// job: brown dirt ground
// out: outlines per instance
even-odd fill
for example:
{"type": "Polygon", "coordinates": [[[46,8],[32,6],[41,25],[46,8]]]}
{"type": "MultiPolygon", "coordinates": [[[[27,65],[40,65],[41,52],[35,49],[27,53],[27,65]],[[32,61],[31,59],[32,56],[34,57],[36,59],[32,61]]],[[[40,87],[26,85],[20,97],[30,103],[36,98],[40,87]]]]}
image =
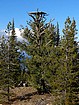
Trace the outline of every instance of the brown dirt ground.
{"type": "Polygon", "coordinates": [[[54,97],[52,95],[48,94],[39,95],[37,92],[37,90],[31,87],[18,87],[14,89],[12,89],[12,90],[15,95],[14,94],[14,98],[13,96],[11,102],[13,103],[10,105],[52,105],[53,101],[54,101],[54,97]]]}
{"type": "MultiPolygon", "coordinates": [[[[60,95],[58,96],[54,96],[50,94],[44,94],[40,95],[36,92],[38,91],[32,87],[17,87],[13,89],[12,88],[11,92],[14,93],[12,97],[11,98],[11,103],[9,104],[5,103],[7,104],[0,104],[1,105],[60,105],[57,103],[60,103],[61,99],[60,101],[61,97],[60,95]]],[[[78,104],[73,104],[75,105],[79,105],[79,101],[78,100],[78,104]]]]}

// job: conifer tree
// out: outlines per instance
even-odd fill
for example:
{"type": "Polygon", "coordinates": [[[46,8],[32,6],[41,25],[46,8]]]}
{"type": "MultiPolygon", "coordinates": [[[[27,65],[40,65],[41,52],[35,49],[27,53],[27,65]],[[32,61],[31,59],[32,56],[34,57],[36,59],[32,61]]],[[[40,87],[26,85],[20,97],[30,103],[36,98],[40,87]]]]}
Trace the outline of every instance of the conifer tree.
{"type": "MultiPolygon", "coordinates": [[[[8,70],[8,58],[7,60],[8,56],[8,54],[7,56],[8,52],[7,48],[8,48],[6,44],[7,42],[7,41],[3,35],[0,40],[0,89],[3,90],[7,87],[6,83],[7,85],[7,81],[6,77],[7,79],[7,74],[6,74],[8,70]]],[[[1,95],[0,93],[1,97],[0,95],[0,101],[1,99],[2,93],[1,95]]],[[[5,94],[6,94],[6,93],[5,92],[5,94]]],[[[4,101],[5,101],[5,100],[4,99],[4,101]]]]}
{"type": "MultiPolygon", "coordinates": [[[[60,49],[61,53],[60,58],[59,62],[60,60],[60,65],[57,71],[57,77],[58,79],[56,80],[58,84],[58,88],[61,90],[64,95],[63,98],[64,96],[64,100],[66,103],[66,99],[70,96],[71,96],[71,101],[73,96],[72,96],[74,93],[74,89],[73,89],[74,87],[77,91],[77,86],[76,89],[73,85],[73,84],[77,84],[77,80],[76,82],[78,76],[77,76],[79,72],[77,66],[78,68],[77,63],[77,57],[78,53],[77,48],[77,42],[75,40],[75,36],[77,33],[76,27],[76,23],[74,19],[71,21],[69,17],[66,19],[65,25],[65,29],[64,27],[63,32],[64,35],[61,41],[62,41],[61,44],[61,51],[60,49]]],[[[70,103],[66,104],[69,105],[69,104],[70,103]]]]}
{"type": "MultiPolygon", "coordinates": [[[[13,80],[15,83],[14,82],[15,86],[18,84],[19,80],[18,79],[20,78],[18,78],[20,75],[20,69],[19,58],[20,52],[18,52],[17,40],[15,30],[14,23],[14,19],[11,24],[10,22],[10,26],[7,26],[7,29],[11,29],[7,31],[12,33],[11,34],[9,37],[9,43],[8,41],[9,47],[9,57],[10,69],[12,73],[13,77],[14,80],[13,80]]],[[[8,23],[8,25],[9,25],[9,24],[8,23]]]]}
{"type": "Polygon", "coordinates": [[[54,66],[53,60],[52,59],[56,60],[55,59],[55,55],[53,50],[55,50],[55,45],[56,41],[55,39],[56,31],[55,26],[50,23],[52,22],[46,23],[45,22],[45,14],[47,13],[41,12],[40,12],[36,11],[38,12],[28,14],[34,19],[34,21],[30,21],[29,24],[31,28],[31,29],[30,31],[27,27],[24,31],[24,36],[27,40],[28,42],[26,46],[26,50],[27,54],[31,56],[30,59],[26,59],[26,65],[30,73],[30,79],[32,86],[33,86],[40,92],[45,92],[49,91],[49,87],[51,87],[49,82],[48,79],[49,77],[50,79],[51,75],[54,75],[55,69],[53,66],[54,66]]]}
{"type": "Polygon", "coordinates": [[[1,77],[0,81],[2,81],[1,84],[2,82],[1,86],[4,91],[4,89],[7,90],[7,94],[5,90],[5,94],[6,94],[8,98],[8,102],[10,99],[10,88],[17,85],[18,83],[18,78],[20,74],[19,71],[20,66],[19,65],[19,61],[18,57],[19,59],[19,54],[17,46],[17,42],[15,34],[14,21],[14,19],[12,23],[10,21],[8,25],[7,24],[7,28],[6,32],[7,32],[9,36],[8,35],[8,39],[5,40],[4,36],[3,38],[2,36],[1,42],[1,46],[0,46],[1,48],[0,53],[1,57],[0,61],[1,65],[1,72],[0,70],[1,77]]]}

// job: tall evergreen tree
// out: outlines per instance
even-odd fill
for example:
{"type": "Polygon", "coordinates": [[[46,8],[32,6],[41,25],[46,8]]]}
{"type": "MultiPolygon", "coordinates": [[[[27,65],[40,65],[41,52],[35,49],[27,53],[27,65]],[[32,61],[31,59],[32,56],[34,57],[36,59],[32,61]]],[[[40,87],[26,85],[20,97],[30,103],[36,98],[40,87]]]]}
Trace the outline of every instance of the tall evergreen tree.
{"type": "Polygon", "coordinates": [[[7,30],[6,31],[8,34],[9,35],[7,40],[4,39],[4,37],[2,37],[1,44],[0,48],[1,47],[0,53],[1,55],[1,61],[0,59],[1,67],[1,73],[0,71],[1,76],[1,80],[3,84],[1,85],[2,89],[6,89],[7,90],[8,102],[10,99],[10,89],[12,86],[16,86],[18,82],[18,78],[20,74],[19,72],[20,64],[19,66],[19,61],[18,57],[19,59],[19,54],[17,46],[17,42],[15,34],[14,21],[14,19],[12,23],[10,21],[9,24],[7,26],[7,30]]]}
{"type": "Polygon", "coordinates": [[[29,15],[34,19],[34,21],[30,21],[29,24],[31,28],[31,29],[30,31],[27,27],[24,31],[24,37],[28,40],[28,44],[26,46],[26,50],[27,54],[31,56],[31,58],[30,59],[26,59],[26,64],[28,69],[30,73],[31,84],[35,87],[36,87],[39,92],[45,92],[49,91],[50,84],[48,80],[51,76],[52,74],[53,76],[55,71],[54,64],[52,59],[54,59],[55,61],[55,55],[53,50],[55,50],[55,46],[56,42],[55,38],[56,32],[55,26],[50,23],[52,22],[46,23],[45,22],[45,17],[46,13],[42,12],[38,12],[38,11],[34,13],[30,13],[29,15]]]}
{"type": "MultiPolygon", "coordinates": [[[[7,80],[6,77],[7,79],[7,74],[6,74],[8,70],[8,50],[7,49],[8,47],[6,43],[7,43],[7,41],[3,35],[2,38],[0,40],[0,89],[2,90],[3,88],[3,90],[7,87],[6,83],[7,85],[7,80]]],[[[1,93],[0,100],[2,95],[1,93]]],[[[6,94],[6,93],[5,92],[5,94],[6,94]]],[[[4,99],[4,101],[5,101],[5,100],[4,99]]]]}
{"type": "MultiPolygon", "coordinates": [[[[11,35],[9,37],[9,43],[8,41],[9,47],[9,57],[10,69],[12,72],[12,73],[15,83],[13,84],[17,85],[19,75],[20,75],[19,71],[20,69],[19,58],[20,52],[18,51],[17,40],[15,30],[14,23],[14,19],[9,27],[10,29],[11,27],[10,31],[11,29],[11,35]]],[[[7,26],[7,28],[8,28],[8,27],[7,26]]],[[[9,32],[9,31],[8,30],[8,32],[9,32]]]]}
{"type": "MultiPolygon", "coordinates": [[[[71,99],[72,101],[72,96],[71,94],[75,94],[74,93],[73,88],[75,88],[77,90],[78,87],[74,87],[73,84],[77,84],[77,80],[76,82],[78,76],[77,76],[79,72],[77,66],[77,54],[78,56],[77,47],[77,42],[75,40],[75,36],[77,33],[76,27],[76,23],[74,19],[73,20],[72,22],[69,17],[66,19],[65,26],[65,28],[63,30],[64,35],[61,43],[61,53],[60,60],[60,64],[59,68],[57,72],[57,77],[58,79],[56,80],[58,84],[58,89],[60,86],[60,90],[64,93],[65,100],[64,98],[65,102],[67,97],[68,99],[67,95],[69,95],[69,96],[71,95],[71,99]]],[[[70,103],[66,104],[69,105],[69,104],[70,103]]]]}

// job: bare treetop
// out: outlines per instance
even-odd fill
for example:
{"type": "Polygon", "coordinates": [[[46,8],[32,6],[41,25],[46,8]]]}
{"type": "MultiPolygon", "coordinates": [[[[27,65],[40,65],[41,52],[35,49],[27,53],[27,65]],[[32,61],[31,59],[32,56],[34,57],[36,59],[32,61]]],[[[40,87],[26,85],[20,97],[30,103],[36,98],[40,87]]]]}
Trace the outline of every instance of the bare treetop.
{"type": "Polygon", "coordinates": [[[44,18],[45,15],[47,15],[47,13],[39,11],[35,12],[32,12],[28,13],[30,17],[31,16],[34,20],[34,21],[38,21],[38,22],[43,18],[44,18]]]}
{"type": "Polygon", "coordinates": [[[39,11],[35,12],[30,12],[29,15],[46,15],[48,13],[42,12],[37,12],[39,11]]]}

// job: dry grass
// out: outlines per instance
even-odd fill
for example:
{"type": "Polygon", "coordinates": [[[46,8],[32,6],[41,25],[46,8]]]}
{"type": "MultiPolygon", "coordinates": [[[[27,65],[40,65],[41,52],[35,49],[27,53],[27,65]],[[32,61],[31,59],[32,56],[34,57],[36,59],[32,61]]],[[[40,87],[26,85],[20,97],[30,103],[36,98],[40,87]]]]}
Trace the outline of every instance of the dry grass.
{"type": "MultiPolygon", "coordinates": [[[[61,101],[62,98],[61,95],[52,96],[51,94],[44,94],[40,95],[36,92],[38,91],[32,87],[16,87],[18,88],[11,89],[11,91],[13,94],[13,96],[11,96],[11,104],[6,103],[2,104],[0,104],[1,105],[61,105],[59,104],[63,105],[61,103],[62,99],[61,101]]],[[[79,105],[79,101],[78,104],[77,105],[79,105]]],[[[68,103],[67,105],[69,105],[68,103]]],[[[75,105],[77,104],[73,104],[75,105]]]]}
{"type": "Polygon", "coordinates": [[[10,105],[52,105],[52,100],[53,102],[54,97],[48,94],[39,95],[37,92],[37,90],[31,87],[17,87],[19,88],[12,89],[12,90],[15,95],[14,98],[13,96],[11,102],[12,100],[12,104],[10,105]]]}

